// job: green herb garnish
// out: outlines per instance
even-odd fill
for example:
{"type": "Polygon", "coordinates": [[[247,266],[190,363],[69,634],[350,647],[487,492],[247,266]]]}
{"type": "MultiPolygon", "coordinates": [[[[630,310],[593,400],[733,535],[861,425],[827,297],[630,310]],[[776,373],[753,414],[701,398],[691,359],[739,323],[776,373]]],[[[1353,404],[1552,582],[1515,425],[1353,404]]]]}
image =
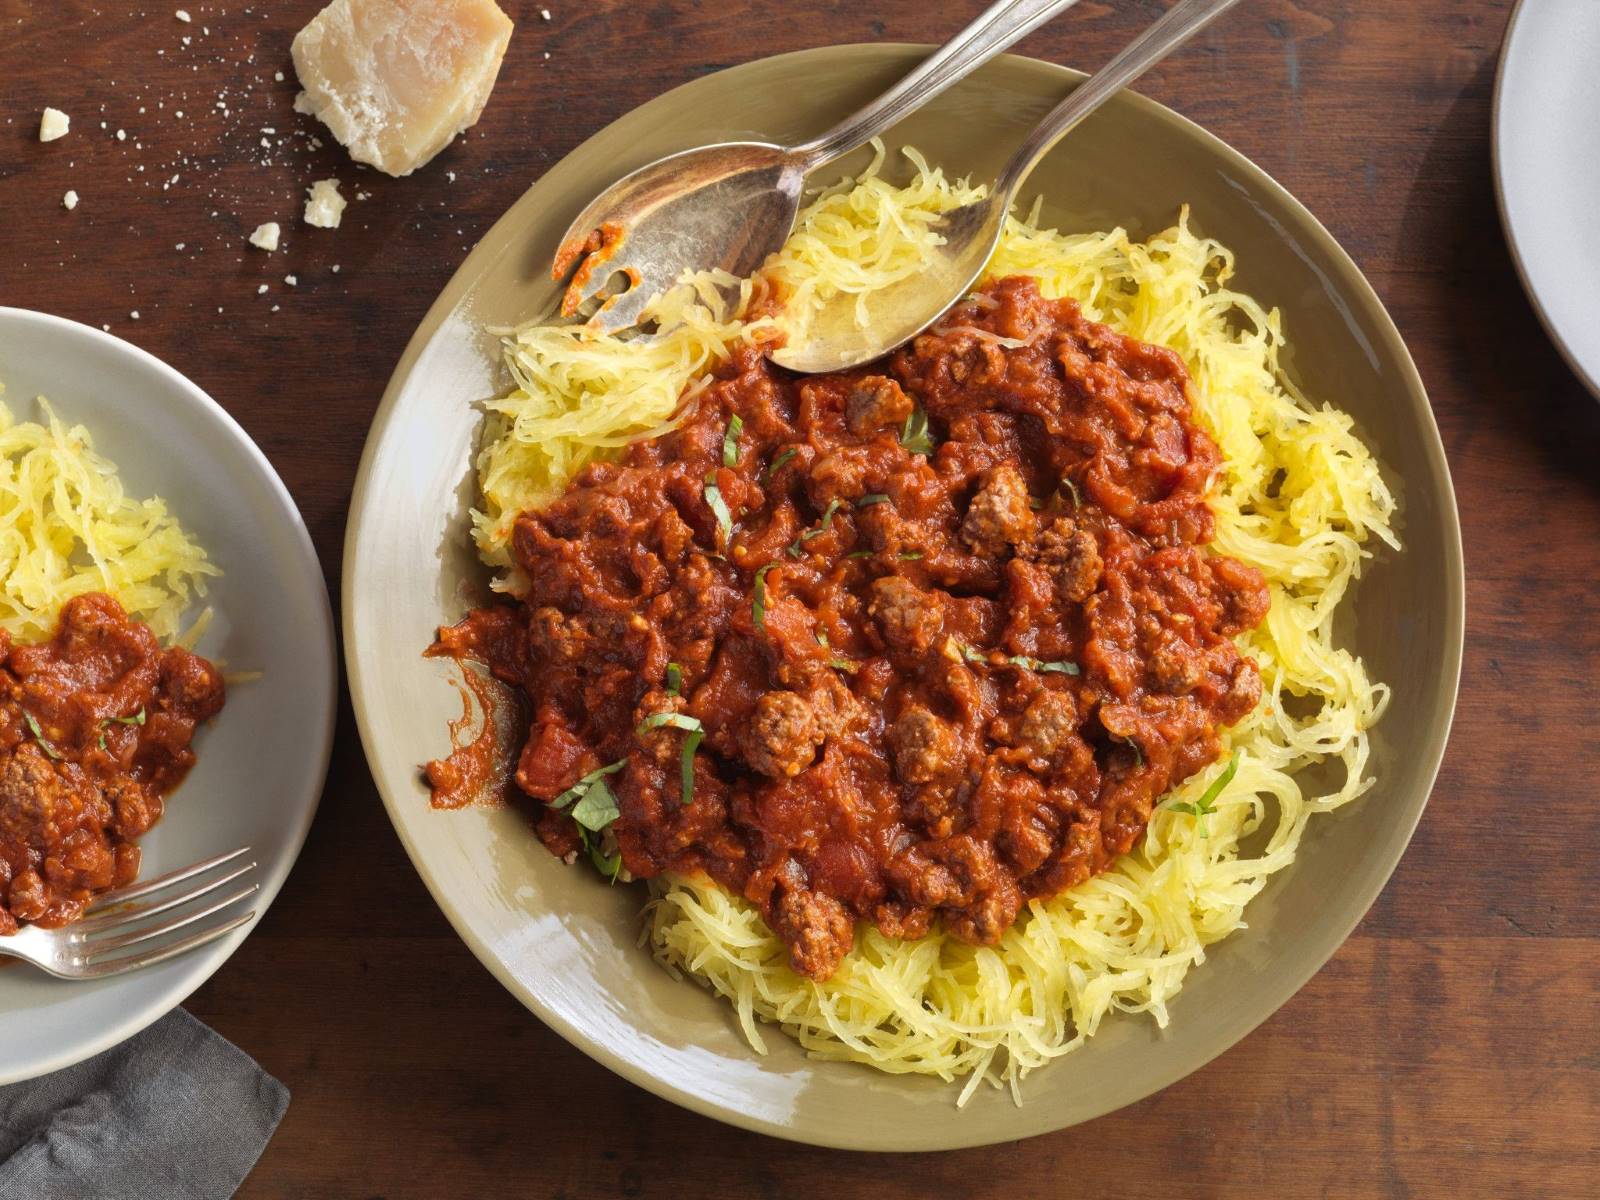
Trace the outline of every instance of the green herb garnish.
{"type": "Polygon", "coordinates": [[[680,665],[670,662],[666,666],[665,676],[666,680],[666,690],[669,695],[675,697],[681,695],[681,685],[682,679],[680,665]]]}
{"type": "Polygon", "coordinates": [[[1196,802],[1172,802],[1167,805],[1171,810],[1186,813],[1195,817],[1202,837],[1207,836],[1206,817],[1217,811],[1214,803],[1234,777],[1237,771],[1240,757],[1239,752],[1235,751],[1228,765],[1196,802]]]}
{"type": "Polygon", "coordinates": [[[44,737],[41,727],[31,713],[24,712],[23,715],[26,723],[31,732],[45,754],[52,760],[61,760],[62,756],[48,739],[44,737]]]}
{"type": "Polygon", "coordinates": [[[764,632],[767,607],[766,602],[766,588],[765,579],[766,573],[779,564],[769,563],[756,570],[753,587],[753,618],[755,626],[764,632]]]}
{"type": "Polygon", "coordinates": [[[732,468],[737,465],[739,454],[738,443],[743,427],[742,418],[735,414],[731,418],[723,440],[723,453],[722,457],[724,466],[732,468]]]}
{"type": "Polygon", "coordinates": [[[603,784],[604,777],[614,774],[623,769],[628,762],[625,758],[591,772],[580,778],[577,782],[550,801],[549,806],[558,809],[564,808],[573,801],[582,799],[589,789],[598,784],[603,784]]]}
{"type": "Polygon", "coordinates": [[[780,453],[767,467],[764,477],[765,482],[769,482],[778,471],[798,454],[798,449],[791,447],[780,453]]]}
{"type": "Polygon", "coordinates": [[[641,736],[647,732],[666,726],[686,731],[690,734],[684,741],[681,753],[682,803],[685,807],[692,802],[694,773],[693,769],[694,755],[704,736],[703,724],[697,719],[682,713],[668,711],[652,714],[644,719],[636,729],[636,734],[641,736]]]}
{"type": "Polygon", "coordinates": [[[1082,500],[1078,488],[1070,477],[1063,476],[1061,482],[1068,490],[1072,498],[1074,510],[1078,509],[1082,507],[1082,500]]]}
{"type": "Polygon", "coordinates": [[[144,726],[147,718],[145,707],[141,707],[137,713],[130,717],[123,717],[109,718],[109,722],[125,725],[144,726]]]}
{"type": "Polygon", "coordinates": [[[691,805],[693,798],[694,772],[694,760],[695,754],[704,736],[703,730],[695,729],[688,734],[684,741],[681,753],[681,781],[682,785],[681,802],[683,806],[691,805]]]}
{"type": "Polygon", "coordinates": [[[1022,668],[1040,673],[1057,673],[1074,676],[1080,675],[1080,669],[1077,664],[1069,661],[1045,661],[1022,655],[1010,656],[1007,661],[1022,668]]]}
{"type": "Polygon", "coordinates": [[[913,561],[922,559],[925,555],[920,551],[903,551],[898,552],[898,557],[900,561],[913,561]]]}
{"type": "Polygon", "coordinates": [[[888,502],[890,499],[889,495],[884,493],[873,493],[862,496],[856,503],[856,508],[865,508],[888,502]]]}
{"type": "Polygon", "coordinates": [[[845,557],[848,559],[862,559],[872,557],[873,551],[861,550],[849,553],[845,557]]]}
{"type": "Polygon", "coordinates": [[[591,862],[600,874],[604,876],[613,884],[617,881],[621,870],[621,861],[620,852],[606,854],[599,840],[590,835],[588,831],[580,828],[580,836],[591,862]]]}
{"type": "Polygon", "coordinates": [[[830,528],[833,517],[843,503],[840,499],[835,498],[830,501],[825,510],[818,527],[804,531],[788,548],[788,552],[792,557],[799,558],[805,543],[815,537],[819,536],[830,528]]]}
{"type": "Polygon", "coordinates": [[[716,518],[722,541],[730,540],[732,533],[732,517],[719,488],[715,482],[715,470],[705,476],[704,496],[707,504],[716,518]]]}
{"type": "Polygon", "coordinates": [[[570,816],[582,827],[592,832],[600,832],[617,819],[620,813],[614,794],[603,779],[596,779],[586,790],[583,796],[573,805],[570,816]]]}
{"type": "Polygon", "coordinates": [[[908,417],[900,433],[900,443],[910,453],[922,455],[930,454],[933,449],[926,412],[918,405],[908,417]]]}

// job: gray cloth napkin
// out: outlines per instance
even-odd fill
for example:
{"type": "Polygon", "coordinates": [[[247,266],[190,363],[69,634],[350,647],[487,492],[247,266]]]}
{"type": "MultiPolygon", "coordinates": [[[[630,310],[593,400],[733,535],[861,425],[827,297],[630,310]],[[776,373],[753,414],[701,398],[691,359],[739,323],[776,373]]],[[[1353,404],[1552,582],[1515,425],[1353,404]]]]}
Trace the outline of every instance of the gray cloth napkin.
{"type": "Polygon", "coordinates": [[[270,1139],[288,1105],[289,1091],[234,1045],[179,1009],[121,1045],[75,1066],[29,1082],[0,1088],[0,1200],[221,1200],[234,1194],[270,1139]]]}

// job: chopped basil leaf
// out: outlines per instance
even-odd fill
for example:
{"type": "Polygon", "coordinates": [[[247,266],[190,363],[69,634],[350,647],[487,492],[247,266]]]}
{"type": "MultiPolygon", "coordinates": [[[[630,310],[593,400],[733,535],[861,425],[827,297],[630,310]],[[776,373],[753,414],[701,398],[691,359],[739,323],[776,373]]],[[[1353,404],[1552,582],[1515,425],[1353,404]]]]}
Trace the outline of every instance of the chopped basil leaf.
{"type": "Polygon", "coordinates": [[[627,759],[622,759],[583,776],[571,787],[559,794],[549,803],[550,807],[559,809],[580,798],[594,785],[605,777],[622,770],[627,764],[627,759]]]}
{"type": "Polygon", "coordinates": [[[686,714],[672,711],[653,713],[647,717],[637,726],[636,735],[642,735],[651,730],[666,726],[688,731],[701,731],[703,727],[699,720],[686,714]]]}
{"type": "Polygon", "coordinates": [[[108,751],[108,747],[103,733],[98,737],[97,742],[98,748],[103,751],[108,751]]]}
{"type": "Polygon", "coordinates": [[[715,481],[715,471],[708,473],[705,479],[704,497],[707,504],[716,518],[722,541],[730,540],[732,533],[732,516],[715,481]]]}
{"type": "Polygon", "coordinates": [[[818,527],[804,531],[788,548],[788,552],[792,557],[799,558],[802,552],[803,545],[814,537],[819,536],[830,528],[833,517],[842,503],[840,499],[835,498],[830,501],[825,510],[818,527]]]}
{"type": "Polygon", "coordinates": [[[1008,662],[1020,667],[1040,673],[1058,673],[1074,676],[1080,675],[1080,669],[1076,663],[1065,661],[1044,661],[1023,655],[1009,657],[1008,662]]]}
{"type": "Polygon", "coordinates": [[[826,649],[830,647],[830,642],[827,633],[822,630],[816,630],[814,636],[819,645],[826,649]]]}
{"type": "Polygon", "coordinates": [[[847,559],[862,559],[872,557],[873,552],[866,550],[858,550],[845,555],[847,559]]]}
{"type": "Polygon", "coordinates": [[[962,657],[969,662],[982,663],[986,663],[988,660],[986,655],[972,646],[962,643],[961,648],[962,657]]]}
{"type": "Polygon", "coordinates": [[[29,729],[45,754],[51,759],[59,760],[63,757],[52,744],[44,737],[41,727],[32,714],[24,712],[24,718],[29,729]]]}
{"type": "Polygon", "coordinates": [[[119,724],[141,726],[145,725],[147,717],[145,708],[141,707],[137,713],[130,717],[125,717],[109,718],[111,722],[119,724]]]}
{"type": "Polygon", "coordinates": [[[792,447],[780,453],[768,466],[765,473],[765,479],[768,483],[779,470],[796,456],[799,450],[792,447]]]}
{"type": "Polygon", "coordinates": [[[604,876],[612,883],[616,882],[621,870],[621,861],[620,852],[610,854],[606,854],[599,840],[591,835],[587,830],[580,827],[580,837],[592,863],[600,874],[604,876]]]}
{"type": "Polygon", "coordinates": [[[1206,822],[1205,818],[1216,811],[1215,802],[1237,773],[1240,756],[1236,750],[1227,767],[1208,787],[1196,802],[1174,802],[1167,805],[1171,810],[1191,815],[1196,818],[1202,836],[1207,836],[1206,822]]]}
{"type": "Polygon", "coordinates": [[[666,667],[665,675],[667,693],[672,696],[679,696],[681,692],[681,669],[678,664],[669,662],[666,667]]]}
{"type": "Polygon", "coordinates": [[[723,442],[723,465],[730,468],[737,465],[739,454],[738,443],[743,427],[742,419],[737,415],[731,417],[723,442]]]}
{"type": "Polygon", "coordinates": [[[888,502],[890,498],[886,493],[872,493],[862,496],[856,503],[856,508],[865,508],[888,502]]]}
{"type": "Polygon", "coordinates": [[[581,826],[593,832],[599,832],[616,820],[620,814],[614,794],[603,779],[596,779],[586,790],[584,795],[572,808],[570,816],[581,826]]]}
{"type": "Polygon", "coordinates": [[[681,801],[684,806],[691,805],[693,798],[694,772],[694,756],[704,736],[702,729],[695,729],[688,734],[684,741],[681,753],[681,774],[682,788],[681,801]]]}
{"type": "Polygon", "coordinates": [[[900,444],[912,454],[926,455],[932,453],[933,445],[929,432],[927,416],[922,407],[916,406],[908,417],[900,433],[900,444]]]}
{"type": "Polygon", "coordinates": [[[900,551],[898,555],[899,560],[904,561],[913,561],[922,559],[925,555],[920,551],[900,551]]]}
{"type": "Polygon", "coordinates": [[[849,673],[853,673],[860,669],[860,663],[850,660],[836,657],[830,659],[830,665],[835,669],[849,673]]]}
{"type": "Polygon", "coordinates": [[[754,578],[753,593],[753,618],[755,626],[764,632],[766,613],[766,591],[765,576],[777,563],[768,563],[757,570],[754,578]]]}
{"type": "Polygon", "coordinates": [[[1073,506],[1075,510],[1082,507],[1082,501],[1080,493],[1076,485],[1070,477],[1062,476],[1062,485],[1066,487],[1072,498],[1073,506]]]}

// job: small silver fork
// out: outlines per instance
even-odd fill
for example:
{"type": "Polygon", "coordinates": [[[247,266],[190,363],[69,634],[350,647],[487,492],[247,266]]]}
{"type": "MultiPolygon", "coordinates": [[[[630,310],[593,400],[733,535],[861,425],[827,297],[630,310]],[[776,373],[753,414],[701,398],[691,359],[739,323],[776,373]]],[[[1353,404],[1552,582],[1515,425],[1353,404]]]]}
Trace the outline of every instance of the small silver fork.
{"type": "Polygon", "coordinates": [[[255,909],[242,913],[228,911],[257,892],[260,884],[248,881],[217,900],[215,894],[256,870],[256,861],[239,862],[251,852],[248,846],[97,897],[79,921],[53,930],[29,925],[10,937],[0,936],[0,956],[19,958],[61,979],[100,979],[145,968],[216,940],[252,920],[255,909]]]}

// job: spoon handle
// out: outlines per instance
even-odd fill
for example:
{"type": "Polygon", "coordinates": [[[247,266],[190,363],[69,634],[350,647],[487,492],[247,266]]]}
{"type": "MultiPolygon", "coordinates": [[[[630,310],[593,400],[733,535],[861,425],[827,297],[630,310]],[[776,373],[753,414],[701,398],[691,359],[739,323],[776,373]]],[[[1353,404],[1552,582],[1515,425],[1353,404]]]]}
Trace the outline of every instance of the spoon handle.
{"type": "Polygon", "coordinates": [[[792,153],[803,158],[803,170],[807,173],[850,152],[887,129],[999,54],[1035,28],[1076,4],[1078,0],[998,0],[888,91],[816,139],[792,148],[792,153]]]}
{"type": "Polygon", "coordinates": [[[1028,175],[1057,142],[1106,101],[1199,32],[1239,0],[1180,0],[1093,76],[1075,90],[1042,120],[1003,168],[996,187],[996,195],[1004,198],[1004,209],[1028,175]]]}

